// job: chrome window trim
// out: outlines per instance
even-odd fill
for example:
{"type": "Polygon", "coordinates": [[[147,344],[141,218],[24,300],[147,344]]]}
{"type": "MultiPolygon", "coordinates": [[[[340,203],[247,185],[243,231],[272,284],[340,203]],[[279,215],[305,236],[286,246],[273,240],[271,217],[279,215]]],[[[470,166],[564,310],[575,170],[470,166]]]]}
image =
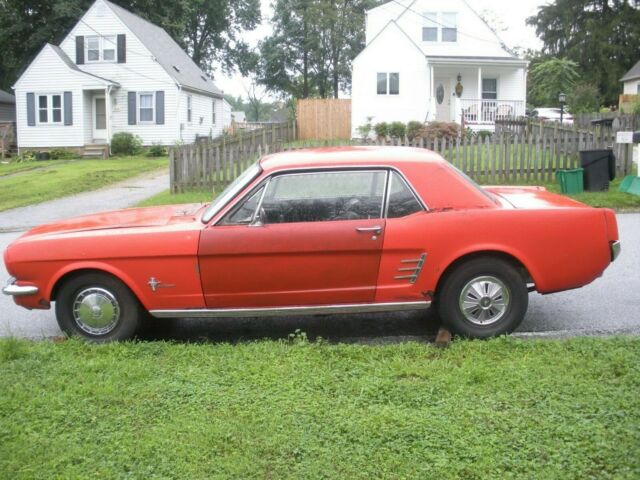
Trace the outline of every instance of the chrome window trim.
{"type": "Polygon", "coordinates": [[[237,202],[233,203],[240,193],[259,177],[264,172],[258,160],[241,174],[242,175],[251,168],[256,167],[256,173],[243,184],[238,186],[238,191],[221,205],[216,209],[212,209],[216,201],[213,201],[207,208],[201,218],[201,222],[206,224],[210,222],[214,217],[224,211],[224,213],[216,223],[230,210],[227,207],[231,205],[231,209],[237,202]]]}
{"type": "Polygon", "coordinates": [[[190,318],[224,318],[255,317],[292,316],[361,313],[371,313],[393,311],[428,309],[431,305],[431,301],[422,300],[420,301],[376,303],[342,304],[307,306],[294,306],[251,308],[223,308],[201,309],[163,310],[151,310],[150,314],[157,318],[173,318],[177,317],[190,318]]]}
{"type": "MultiPolygon", "coordinates": [[[[273,171],[253,188],[233,203],[233,198],[223,206],[209,218],[206,221],[203,215],[202,223],[208,223],[218,214],[219,218],[213,222],[212,226],[218,226],[228,212],[272,178],[279,175],[298,174],[332,171],[375,171],[384,170],[388,172],[392,171],[397,173],[405,183],[424,211],[429,212],[430,210],[411,183],[399,169],[390,165],[329,165],[318,167],[302,167],[282,169],[273,171]]],[[[388,181],[391,176],[387,173],[386,186],[383,198],[388,196],[388,181]]],[[[380,219],[386,219],[386,209],[380,219]]],[[[259,162],[256,164],[261,168],[261,173],[265,171],[261,167],[259,162]]],[[[384,199],[388,204],[388,198],[384,199]]]]}
{"type": "MultiPolygon", "coordinates": [[[[398,174],[401,180],[405,185],[411,193],[423,210],[428,212],[429,210],[418,195],[415,190],[402,173],[395,169],[392,170],[398,174]]],[[[388,217],[388,210],[390,199],[390,191],[392,183],[392,179],[393,175],[389,174],[388,177],[387,191],[387,195],[384,213],[384,218],[387,219],[388,217]]],[[[397,218],[403,218],[402,216],[397,218]]]]}

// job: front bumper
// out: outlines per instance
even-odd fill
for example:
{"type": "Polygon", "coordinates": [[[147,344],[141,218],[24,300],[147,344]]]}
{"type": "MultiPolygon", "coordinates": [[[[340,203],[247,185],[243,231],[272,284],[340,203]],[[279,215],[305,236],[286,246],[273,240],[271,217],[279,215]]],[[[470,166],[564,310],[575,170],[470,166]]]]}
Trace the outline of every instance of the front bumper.
{"type": "Polygon", "coordinates": [[[621,245],[620,241],[615,241],[610,243],[611,256],[611,260],[612,262],[616,260],[616,259],[619,255],[621,251],[621,245]]]}
{"type": "Polygon", "coordinates": [[[7,281],[6,286],[1,290],[5,295],[14,296],[24,296],[37,294],[39,290],[37,286],[24,286],[16,285],[16,279],[12,277],[7,281]]]}

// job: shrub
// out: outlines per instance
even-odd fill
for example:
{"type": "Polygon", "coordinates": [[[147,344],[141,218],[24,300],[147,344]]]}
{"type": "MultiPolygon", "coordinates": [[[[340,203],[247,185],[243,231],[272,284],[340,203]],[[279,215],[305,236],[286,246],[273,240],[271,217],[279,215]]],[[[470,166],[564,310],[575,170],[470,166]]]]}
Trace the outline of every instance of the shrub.
{"type": "Polygon", "coordinates": [[[448,138],[457,137],[460,133],[460,126],[454,122],[439,122],[435,121],[427,124],[418,132],[417,137],[428,138],[448,138]]]}
{"type": "Polygon", "coordinates": [[[12,162],[19,163],[23,163],[35,161],[36,159],[35,153],[31,151],[26,151],[12,158],[12,162]]]}
{"type": "Polygon", "coordinates": [[[483,140],[484,142],[485,138],[490,137],[492,136],[492,132],[488,130],[481,130],[477,132],[477,136],[482,140],[483,140]]]}
{"type": "Polygon", "coordinates": [[[424,123],[417,121],[411,121],[407,123],[406,130],[406,134],[409,140],[411,141],[417,137],[421,129],[425,126],[424,123]]]}
{"type": "Polygon", "coordinates": [[[389,134],[391,137],[396,138],[404,139],[406,130],[406,126],[403,122],[395,121],[389,125],[389,134]]]}
{"type": "Polygon", "coordinates": [[[111,143],[111,150],[113,155],[134,155],[140,152],[142,145],[141,139],[136,135],[126,132],[119,132],[113,135],[111,143]]]}
{"type": "Polygon", "coordinates": [[[370,117],[366,117],[366,123],[356,128],[356,130],[358,134],[361,138],[365,140],[369,138],[370,135],[373,128],[372,121],[373,117],[369,116],[370,117]]]}
{"type": "Polygon", "coordinates": [[[159,143],[153,143],[151,147],[149,149],[147,155],[151,157],[160,157],[166,155],[166,150],[164,146],[159,143]]]}
{"type": "Polygon", "coordinates": [[[374,130],[378,138],[386,138],[389,132],[389,127],[387,123],[385,122],[381,122],[376,124],[375,123],[374,130]]]}
{"type": "Polygon", "coordinates": [[[66,160],[76,158],[79,156],[76,153],[70,150],[64,149],[54,149],[49,152],[50,158],[54,160],[66,160]]]}

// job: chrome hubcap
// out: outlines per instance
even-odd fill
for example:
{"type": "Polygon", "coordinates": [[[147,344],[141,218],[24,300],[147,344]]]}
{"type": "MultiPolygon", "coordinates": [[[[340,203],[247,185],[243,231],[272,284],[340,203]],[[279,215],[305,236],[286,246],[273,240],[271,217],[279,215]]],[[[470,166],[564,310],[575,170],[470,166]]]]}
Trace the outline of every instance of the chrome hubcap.
{"type": "Polygon", "coordinates": [[[120,309],[119,304],[114,295],[110,292],[102,288],[92,287],[83,290],[78,293],[73,304],[73,314],[76,324],[85,332],[94,335],[103,335],[112,331],[117,324],[120,318],[120,309]]]}
{"type": "Polygon", "coordinates": [[[466,284],[462,290],[459,299],[460,310],[466,319],[473,324],[486,326],[495,323],[503,317],[508,308],[510,299],[509,290],[503,282],[497,278],[492,276],[482,276],[473,279],[466,284]]]}

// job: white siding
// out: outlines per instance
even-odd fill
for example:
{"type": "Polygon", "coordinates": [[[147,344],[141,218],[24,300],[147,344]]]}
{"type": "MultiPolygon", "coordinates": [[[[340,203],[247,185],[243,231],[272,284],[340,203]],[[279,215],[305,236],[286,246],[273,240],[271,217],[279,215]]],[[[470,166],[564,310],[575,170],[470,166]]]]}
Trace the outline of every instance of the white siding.
{"type": "Polygon", "coordinates": [[[232,108],[230,104],[225,100],[223,100],[223,128],[226,128],[230,126],[232,121],[232,108]]]}
{"type": "Polygon", "coordinates": [[[429,96],[427,63],[424,56],[398,28],[395,24],[391,24],[356,58],[353,65],[352,110],[352,136],[357,136],[356,127],[365,124],[367,116],[374,116],[372,123],[398,121],[407,122],[412,120],[424,121],[429,107],[429,96]],[[376,86],[377,72],[398,72],[400,81],[399,95],[378,95],[376,86]]]}
{"type": "Polygon", "coordinates": [[[407,0],[399,0],[410,7],[402,13],[403,8],[394,1],[386,3],[367,12],[366,40],[368,45],[390,20],[397,19],[397,23],[422,50],[427,55],[450,56],[481,56],[485,57],[496,56],[506,57],[510,56],[502,47],[498,38],[477,14],[468,6],[464,0],[418,0],[414,2],[407,0]],[[422,42],[423,15],[426,12],[449,12],[457,14],[457,42],[422,42]]]}
{"type": "Polygon", "coordinates": [[[629,94],[633,95],[640,94],[640,79],[634,79],[636,80],[632,80],[624,82],[623,90],[623,94],[629,94]]]}
{"type": "Polygon", "coordinates": [[[216,137],[222,134],[224,117],[223,107],[223,103],[222,99],[215,99],[211,97],[199,94],[183,89],[180,93],[180,99],[176,118],[179,119],[181,139],[184,143],[191,143],[195,141],[196,136],[209,136],[216,137]],[[187,106],[187,98],[190,95],[192,99],[192,117],[191,122],[188,121],[187,106]],[[213,115],[214,101],[216,110],[216,121],[214,125],[213,121],[213,115]]]}
{"type": "MultiPolygon", "coordinates": [[[[157,142],[168,145],[178,140],[178,126],[174,112],[177,110],[177,86],[161,65],[157,63],[141,41],[124,25],[113,11],[103,1],[98,1],[90,8],[63,41],[61,47],[73,62],[76,58],[76,35],[89,36],[100,34],[105,35],[126,34],[126,63],[87,63],[78,66],[84,71],[118,82],[122,87],[112,91],[111,118],[111,134],[119,132],[129,132],[140,136],[145,146],[157,142]],[[165,92],[165,125],[147,124],[128,125],[128,112],[127,95],[129,91],[140,92],[154,92],[161,90],[165,92]]],[[[93,108],[89,103],[88,108],[93,108]]]]}
{"type": "Polygon", "coordinates": [[[82,73],[71,71],[50,46],[46,46],[40,53],[20,78],[15,87],[16,105],[16,119],[18,134],[18,147],[79,147],[84,145],[84,134],[83,97],[82,92],[84,88],[97,88],[101,86],[82,73]],[[27,114],[26,97],[28,92],[34,92],[37,106],[37,94],[60,93],[71,90],[73,99],[73,125],[67,126],[60,124],[27,126],[27,114]]]}

